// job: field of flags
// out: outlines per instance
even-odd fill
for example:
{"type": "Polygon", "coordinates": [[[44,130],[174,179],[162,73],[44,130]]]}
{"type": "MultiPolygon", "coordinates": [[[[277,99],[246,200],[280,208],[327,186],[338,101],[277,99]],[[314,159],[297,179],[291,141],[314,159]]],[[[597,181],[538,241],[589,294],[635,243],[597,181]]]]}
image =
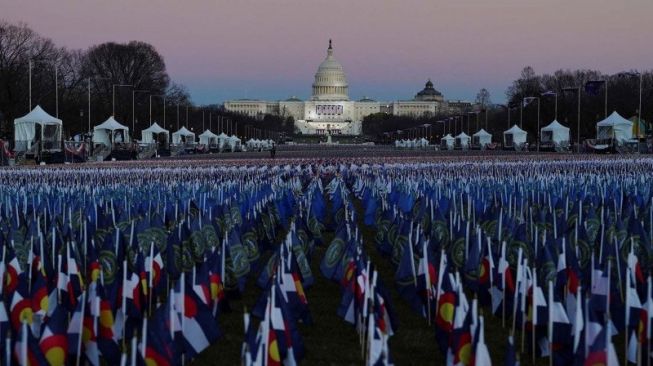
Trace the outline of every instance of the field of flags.
{"type": "MultiPolygon", "coordinates": [[[[388,365],[402,359],[421,364],[438,362],[419,355],[419,349],[448,365],[535,364],[570,365],[651,365],[653,194],[653,159],[606,157],[458,157],[346,158],[321,161],[298,159],[220,161],[210,160],[106,163],[96,165],[0,169],[0,360],[2,365],[179,365],[206,362],[253,365],[287,365],[316,363],[310,352],[329,347],[336,329],[345,329],[351,344],[346,360],[368,365],[388,365]],[[215,350],[236,338],[236,361],[215,350]],[[327,290],[336,300],[312,302],[327,290]],[[429,336],[408,339],[418,326],[429,336]]],[[[345,363],[337,346],[322,361],[329,364],[345,363]]]]}

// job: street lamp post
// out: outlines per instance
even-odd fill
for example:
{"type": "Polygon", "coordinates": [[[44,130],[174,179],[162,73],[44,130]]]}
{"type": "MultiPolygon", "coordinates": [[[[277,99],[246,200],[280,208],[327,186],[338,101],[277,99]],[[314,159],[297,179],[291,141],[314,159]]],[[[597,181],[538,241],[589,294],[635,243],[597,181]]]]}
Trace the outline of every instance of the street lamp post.
{"type": "Polygon", "coordinates": [[[443,137],[446,133],[446,120],[438,120],[440,121],[436,121],[436,123],[441,123],[443,126],[443,137]]]}
{"type": "Polygon", "coordinates": [[[135,134],[135,94],[138,93],[149,93],[149,90],[132,90],[132,134],[135,134]]]}
{"type": "Polygon", "coordinates": [[[531,101],[536,99],[537,101],[537,125],[536,138],[537,150],[539,153],[540,137],[540,98],[538,97],[525,97],[523,100],[522,104],[526,101],[531,101]]]}
{"type": "MultiPolygon", "coordinates": [[[[58,94],[58,68],[56,64],[51,64],[53,66],[54,70],[55,94],[55,115],[58,119],[59,106],[58,103],[59,99],[58,94]]],[[[34,62],[31,58],[28,61],[28,72],[29,76],[28,77],[29,85],[28,90],[29,88],[29,111],[33,110],[32,109],[32,66],[34,62]]],[[[38,61],[36,62],[50,64],[45,61],[38,61]]]]}
{"type": "Polygon", "coordinates": [[[110,78],[96,77],[90,78],[92,77],[88,77],[87,80],[88,106],[88,111],[87,115],[88,121],[88,131],[90,134],[91,130],[91,79],[98,80],[111,80],[110,78]]]}
{"type": "Polygon", "coordinates": [[[557,120],[558,102],[558,93],[553,91],[548,91],[546,92],[541,94],[541,96],[545,97],[546,96],[555,96],[555,102],[554,107],[555,105],[554,114],[554,119],[557,120]]]}
{"type": "Polygon", "coordinates": [[[510,104],[507,105],[508,115],[508,130],[511,126],[511,109],[512,109],[510,105],[510,104]]]}
{"type": "Polygon", "coordinates": [[[189,106],[187,103],[186,108],[186,117],[185,124],[187,127],[188,129],[189,123],[189,106]]]}
{"type": "Polygon", "coordinates": [[[638,125],[636,126],[638,135],[640,133],[639,126],[641,122],[642,97],[642,81],[643,77],[642,73],[638,72],[626,72],[618,75],[623,76],[638,77],[639,79],[639,91],[638,112],[638,122],[637,120],[638,125]]]}
{"type": "Polygon", "coordinates": [[[597,84],[595,83],[603,83],[605,88],[604,93],[604,99],[605,97],[604,106],[604,111],[605,115],[604,118],[607,118],[608,112],[608,88],[609,76],[607,76],[602,80],[591,80],[587,83],[597,84]]]}
{"type": "Polygon", "coordinates": [[[479,125],[479,117],[480,111],[471,111],[473,112],[468,112],[468,133],[472,131],[469,128],[469,115],[473,114],[476,115],[476,130],[478,131],[480,126],[479,125]]]}
{"type": "Polygon", "coordinates": [[[163,101],[163,126],[165,126],[166,122],[166,95],[154,95],[150,94],[149,99],[149,118],[150,126],[152,123],[152,97],[161,97],[163,101]]]}
{"type": "Polygon", "coordinates": [[[116,87],[133,87],[133,85],[129,84],[113,84],[112,87],[112,116],[116,117],[115,116],[115,93],[116,87]]]}
{"type": "Polygon", "coordinates": [[[563,91],[573,91],[577,92],[577,144],[577,152],[580,152],[580,113],[581,91],[581,87],[566,87],[568,88],[563,88],[563,91]]]}

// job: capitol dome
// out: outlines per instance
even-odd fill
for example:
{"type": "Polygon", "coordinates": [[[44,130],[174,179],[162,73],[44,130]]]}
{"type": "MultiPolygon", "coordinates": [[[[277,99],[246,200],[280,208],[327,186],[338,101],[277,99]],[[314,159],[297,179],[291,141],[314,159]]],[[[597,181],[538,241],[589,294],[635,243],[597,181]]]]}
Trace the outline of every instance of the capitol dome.
{"type": "Polygon", "coordinates": [[[326,59],[320,64],[316,73],[314,82],[312,86],[312,100],[329,101],[337,101],[348,100],[348,85],[342,65],[333,57],[333,47],[330,39],[326,59]]]}

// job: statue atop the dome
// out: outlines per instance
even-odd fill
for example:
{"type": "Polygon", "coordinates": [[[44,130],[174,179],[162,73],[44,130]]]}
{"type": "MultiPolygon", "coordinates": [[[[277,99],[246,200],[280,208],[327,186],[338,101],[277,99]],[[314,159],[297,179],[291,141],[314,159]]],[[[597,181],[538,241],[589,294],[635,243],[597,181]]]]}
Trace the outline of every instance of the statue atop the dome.
{"type": "Polygon", "coordinates": [[[329,45],[328,49],[330,49],[331,51],[332,47],[332,41],[333,40],[329,39],[329,45]]]}

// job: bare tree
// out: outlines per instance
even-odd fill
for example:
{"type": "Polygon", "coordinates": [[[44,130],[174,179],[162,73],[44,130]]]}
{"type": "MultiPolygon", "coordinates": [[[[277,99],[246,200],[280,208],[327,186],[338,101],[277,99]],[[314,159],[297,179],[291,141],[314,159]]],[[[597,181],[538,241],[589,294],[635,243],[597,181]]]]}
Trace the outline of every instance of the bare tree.
{"type": "MultiPolygon", "coordinates": [[[[29,111],[29,98],[28,94],[29,85],[28,78],[30,61],[37,66],[33,67],[33,81],[32,100],[33,104],[41,103],[47,100],[54,107],[54,75],[53,68],[56,61],[66,53],[65,49],[58,49],[51,40],[40,36],[24,24],[14,25],[0,20],[0,110],[6,121],[11,121],[15,118],[29,111]]],[[[14,123],[3,123],[0,127],[0,135],[8,138],[12,133],[14,123]]]]}
{"type": "Polygon", "coordinates": [[[477,93],[476,98],[476,104],[483,110],[492,104],[489,91],[487,89],[483,88],[477,93]]]}
{"type": "MultiPolygon", "coordinates": [[[[142,42],[132,41],[126,44],[122,44],[110,42],[90,47],[83,55],[82,64],[82,73],[84,77],[93,77],[93,89],[97,90],[95,103],[99,103],[102,107],[102,114],[108,115],[111,110],[111,106],[113,91],[113,85],[118,84],[130,85],[132,90],[145,90],[154,95],[160,95],[165,93],[170,83],[163,58],[152,45],[142,42]]],[[[131,119],[131,104],[132,94],[130,88],[116,88],[116,114],[118,118],[131,119]]],[[[139,113],[140,119],[144,120],[148,119],[147,110],[144,106],[149,101],[141,95],[138,99],[139,106],[135,108],[139,113]]]]}

